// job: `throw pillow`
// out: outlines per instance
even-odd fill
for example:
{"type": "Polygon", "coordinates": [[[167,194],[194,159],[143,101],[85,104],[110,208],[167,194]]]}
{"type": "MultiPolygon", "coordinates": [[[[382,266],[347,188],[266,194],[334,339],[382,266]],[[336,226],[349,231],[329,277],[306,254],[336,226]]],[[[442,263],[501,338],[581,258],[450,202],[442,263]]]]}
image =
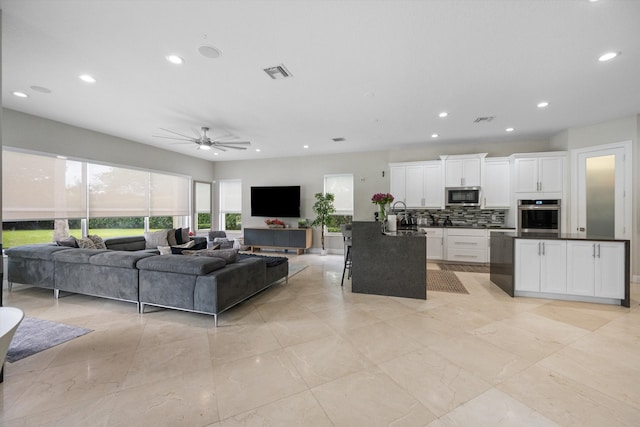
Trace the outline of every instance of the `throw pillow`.
{"type": "Polygon", "coordinates": [[[187,228],[183,228],[181,229],[182,237],[182,243],[185,243],[189,241],[190,239],[189,233],[189,229],[187,228]]]}
{"type": "Polygon", "coordinates": [[[172,254],[171,247],[169,246],[158,246],[157,248],[159,251],[160,255],[168,255],[172,254]]]}
{"type": "Polygon", "coordinates": [[[145,247],[147,249],[155,249],[159,246],[168,246],[167,235],[167,230],[159,230],[161,231],[149,232],[145,232],[144,235],[146,244],[145,247]]]}
{"type": "Polygon", "coordinates": [[[96,249],[107,249],[106,245],[101,237],[97,235],[89,235],[87,236],[94,244],[96,249]]]}
{"type": "Polygon", "coordinates": [[[207,250],[202,250],[198,251],[197,256],[205,256],[212,257],[221,258],[225,260],[226,264],[230,264],[236,262],[238,251],[237,249],[218,249],[214,250],[210,249],[205,249],[207,250]]]}
{"type": "Polygon", "coordinates": [[[77,240],[78,246],[79,248],[92,249],[97,249],[94,243],[91,239],[87,237],[88,238],[79,239],[77,240]]]}
{"type": "Polygon", "coordinates": [[[74,236],[70,236],[69,238],[61,240],[56,241],[57,246],[62,246],[74,248],[78,248],[79,247],[77,241],[77,240],[74,236]]]}
{"type": "Polygon", "coordinates": [[[185,249],[192,248],[195,244],[195,242],[193,241],[189,241],[185,243],[180,245],[177,245],[171,246],[177,248],[181,248],[185,249]]]}
{"type": "Polygon", "coordinates": [[[174,246],[178,244],[176,240],[175,231],[177,230],[173,229],[169,229],[167,233],[167,238],[169,245],[170,246],[174,246]]]}
{"type": "Polygon", "coordinates": [[[182,238],[182,230],[180,227],[179,229],[175,229],[175,233],[174,234],[177,246],[178,245],[185,243],[185,242],[182,238]]]}

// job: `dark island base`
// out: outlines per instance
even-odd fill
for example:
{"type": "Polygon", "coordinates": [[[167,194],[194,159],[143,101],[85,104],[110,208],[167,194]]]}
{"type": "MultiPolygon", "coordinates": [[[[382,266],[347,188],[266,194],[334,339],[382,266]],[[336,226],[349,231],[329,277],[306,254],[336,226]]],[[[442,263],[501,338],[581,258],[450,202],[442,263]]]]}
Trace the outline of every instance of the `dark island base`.
{"type": "Polygon", "coordinates": [[[412,234],[392,236],[383,235],[380,222],[354,222],[352,230],[353,245],[352,250],[352,292],[419,299],[427,299],[426,278],[426,238],[424,234],[412,234]]]}

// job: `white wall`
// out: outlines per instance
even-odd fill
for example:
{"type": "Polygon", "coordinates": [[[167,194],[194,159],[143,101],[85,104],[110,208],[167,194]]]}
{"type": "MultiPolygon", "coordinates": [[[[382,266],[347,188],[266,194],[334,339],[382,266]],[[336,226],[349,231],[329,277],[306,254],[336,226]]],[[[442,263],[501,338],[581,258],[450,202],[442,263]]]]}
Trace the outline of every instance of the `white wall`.
{"type": "Polygon", "coordinates": [[[2,133],[4,146],[13,147],[66,156],[79,159],[95,161],[192,176],[194,180],[213,181],[213,164],[209,161],[203,160],[116,137],[8,109],[3,109],[2,133]]]}

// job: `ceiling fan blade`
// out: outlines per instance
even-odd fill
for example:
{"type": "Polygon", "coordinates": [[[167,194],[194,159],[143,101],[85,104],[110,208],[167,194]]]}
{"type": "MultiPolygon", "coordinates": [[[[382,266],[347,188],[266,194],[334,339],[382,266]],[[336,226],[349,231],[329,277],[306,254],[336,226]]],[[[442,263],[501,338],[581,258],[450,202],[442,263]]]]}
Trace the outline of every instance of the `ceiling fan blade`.
{"type": "Polygon", "coordinates": [[[242,150],[246,150],[247,148],[243,146],[237,146],[222,144],[219,143],[212,145],[217,148],[223,147],[231,149],[242,150]]]}
{"type": "Polygon", "coordinates": [[[163,128],[160,128],[161,130],[178,135],[189,140],[192,140],[195,139],[187,135],[167,129],[163,128]]]}
{"type": "Polygon", "coordinates": [[[216,144],[236,145],[249,145],[252,143],[249,141],[227,141],[215,140],[217,141],[212,141],[216,144]]]}
{"type": "Polygon", "coordinates": [[[152,135],[152,137],[159,138],[177,140],[179,140],[193,142],[193,139],[179,138],[166,136],[152,135]]]}
{"type": "Polygon", "coordinates": [[[215,145],[212,145],[212,147],[221,151],[225,152],[227,151],[226,149],[221,147],[222,146],[217,145],[213,144],[215,145]]]}

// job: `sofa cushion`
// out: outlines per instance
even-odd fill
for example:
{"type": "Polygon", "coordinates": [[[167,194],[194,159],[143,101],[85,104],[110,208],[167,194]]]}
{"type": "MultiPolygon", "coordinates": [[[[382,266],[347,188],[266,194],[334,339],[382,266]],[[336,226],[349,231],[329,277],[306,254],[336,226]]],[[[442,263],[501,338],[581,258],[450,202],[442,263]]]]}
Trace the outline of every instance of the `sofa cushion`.
{"type": "Polygon", "coordinates": [[[136,268],[137,262],[145,257],[155,256],[154,254],[146,252],[109,251],[107,252],[102,252],[94,255],[89,258],[89,264],[98,265],[123,268],[136,268]]]}
{"type": "Polygon", "coordinates": [[[141,270],[149,270],[196,275],[204,275],[216,270],[223,268],[225,265],[225,261],[219,258],[194,257],[190,257],[171,255],[165,256],[154,256],[142,259],[137,262],[137,268],[141,270]]]}
{"type": "Polygon", "coordinates": [[[155,249],[159,246],[168,246],[168,242],[167,237],[168,230],[161,230],[153,232],[145,232],[144,235],[146,244],[145,249],[155,249]]]}
{"type": "Polygon", "coordinates": [[[57,252],[64,251],[72,251],[71,248],[64,246],[58,246],[50,244],[32,244],[28,245],[22,245],[6,249],[5,254],[9,257],[23,258],[47,260],[51,260],[53,255],[57,252]]]}
{"type": "Polygon", "coordinates": [[[236,262],[238,251],[237,249],[206,249],[198,251],[195,255],[200,256],[210,257],[223,259],[227,265],[236,262]]]}
{"type": "Polygon", "coordinates": [[[110,251],[106,250],[92,249],[82,248],[77,249],[71,249],[64,251],[57,252],[53,254],[52,259],[57,262],[77,263],[81,263],[88,264],[91,257],[97,254],[110,251]]]}
{"type": "Polygon", "coordinates": [[[174,246],[178,244],[176,239],[175,232],[177,230],[173,229],[169,229],[167,233],[167,238],[169,247],[170,246],[174,246]]]}

